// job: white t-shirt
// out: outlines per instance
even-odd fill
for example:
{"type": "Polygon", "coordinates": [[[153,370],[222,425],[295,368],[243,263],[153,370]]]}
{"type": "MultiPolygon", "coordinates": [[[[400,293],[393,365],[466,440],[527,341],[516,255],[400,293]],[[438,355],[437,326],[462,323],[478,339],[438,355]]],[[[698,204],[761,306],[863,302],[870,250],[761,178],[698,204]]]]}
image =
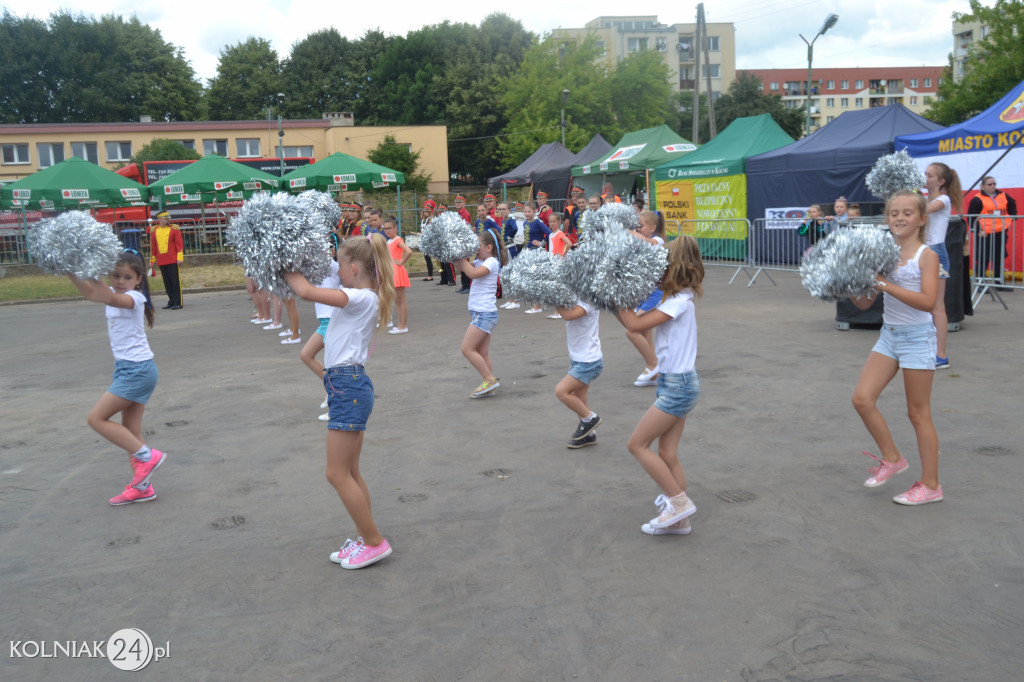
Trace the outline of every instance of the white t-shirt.
{"type": "Polygon", "coordinates": [[[133,308],[119,308],[105,305],[109,340],[115,360],[125,360],[135,362],[140,362],[152,359],[154,355],[150,348],[145,332],[145,295],[136,290],[131,290],[125,293],[130,296],[134,302],[133,308]]]}
{"type": "MultiPolygon", "coordinates": [[[[330,263],[331,273],[323,279],[319,285],[320,288],[339,289],[341,285],[339,274],[339,265],[336,260],[331,259],[330,263]]],[[[331,317],[333,307],[319,302],[314,302],[315,313],[317,318],[327,318],[331,317]]]]}
{"type": "Polygon", "coordinates": [[[376,293],[370,289],[341,288],[349,297],[349,303],[343,308],[331,308],[330,321],[325,339],[324,363],[327,368],[343,365],[361,365],[366,363],[370,343],[376,330],[379,304],[379,299],[376,293]]]}
{"type": "Polygon", "coordinates": [[[477,259],[471,262],[474,267],[485,266],[490,272],[486,276],[472,279],[469,295],[468,306],[469,311],[476,312],[497,312],[496,299],[498,276],[500,269],[499,261],[493,257],[489,257],[483,261],[477,259]]]}
{"type": "Polygon", "coordinates": [[[945,243],[946,234],[951,213],[951,202],[948,195],[942,194],[936,198],[943,203],[943,208],[938,211],[928,214],[925,239],[925,243],[929,245],[945,243]]]}
{"type": "Polygon", "coordinates": [[[655,347],[660,371],[667,373],[684,373],[694,369],[697,350],[697,327],[693,301],[694,295],[691,289],[685,289],[673,296],[664,298],[656,309],[670,316],[672,319],[660,325],[655,336],[655,347]]]}
{"type": "Polygon", "coordinates": [[[664,246],[665,244],[665,240],[661,237],[657,235],[653,235],[651,238],[656,244],[660,246],[664,246]]]}
{"type": "Polygon", "coordinates": [[[566,333],[569,357],[571,361],[588,363],[603,359],[599,334],[599,322],[600,310],[582,301],[578,301],[577,306],[581,307],[587,312],[584,316],[566,321],[566,333]]]}

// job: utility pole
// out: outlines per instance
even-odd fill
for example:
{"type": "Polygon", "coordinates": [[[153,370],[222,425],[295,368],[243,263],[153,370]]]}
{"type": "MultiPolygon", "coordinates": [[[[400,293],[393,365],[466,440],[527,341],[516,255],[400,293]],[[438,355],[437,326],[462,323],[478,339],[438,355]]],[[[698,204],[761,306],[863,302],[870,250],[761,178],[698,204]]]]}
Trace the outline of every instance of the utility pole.
{"type": "Polygon", "coordinates": [[[702,40],[701,47],[703,48],[705,60],[708,107],[709,131],[709,140],[716,136],[716,129],[713,96],[711,82],[711,68],[705,16],[703,2],[698,5],[698,22],[701,28],[702,40]]]}
{"type": "Polygon", "coordinates": [[[695,145],[699,143],[699,121],[700,115],[699,108],[701,52],[701,46],[702,42],[700,18],[702,9],[702,4],[698,6],[698,12],[695,26],[694,41],[693,47],[695,54],[694,77],[693,118],[692,141],[695,145]]]}

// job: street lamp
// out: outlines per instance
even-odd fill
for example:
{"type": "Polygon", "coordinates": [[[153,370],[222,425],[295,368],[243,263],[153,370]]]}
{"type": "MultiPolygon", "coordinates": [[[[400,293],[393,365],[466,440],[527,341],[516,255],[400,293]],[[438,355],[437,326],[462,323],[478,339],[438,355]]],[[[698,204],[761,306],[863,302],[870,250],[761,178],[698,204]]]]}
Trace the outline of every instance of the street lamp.
{"type": "Polygon", "coordinates": [[[811,91],[813,48],[814,42],[836,24],[839,17],[835,14],[829,14],[822,27],[810,42],[800,34],[801,39],[808,45],[808,71],[806,99],[806,134],[810,134],[811,120],[811,91]]]}
{"type": "Polygon", "coordinates": [[[561,121],[561,134],[563,147],[565,144],[566,125],[565,114],[565,108],[568,96],[570,91],[567,89],[563,89],[562,92],[561,121]]]}
{"type": "Polygon", "coordinates": [[[285,168],[283,140],[282,113],[282,108],[285,97],[285,93],[277,93],[278,106],[278,128],[279,144],[280,174],[282,178],[285,173],[285,168]]]}

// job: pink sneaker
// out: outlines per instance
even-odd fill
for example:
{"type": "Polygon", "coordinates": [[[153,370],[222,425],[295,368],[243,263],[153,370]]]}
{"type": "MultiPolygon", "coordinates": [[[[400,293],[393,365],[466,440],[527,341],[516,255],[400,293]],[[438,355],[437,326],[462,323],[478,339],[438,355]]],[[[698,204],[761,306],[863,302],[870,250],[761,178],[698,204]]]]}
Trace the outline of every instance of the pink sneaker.
{"type": "Polygon", "coordinates": [[[330,560],[335,563],[341,564],[344,559],[348,558],[353,551],[359,546],[363,544],[363,540],[360,536],[357,540],[347,539],[338,552],[333,552],[330,556],[330,560]]]}
{"type": "Polygon", "coordinates": [[[661,495],[656,498],[655,503],[661,510],[659,516],[650,520],[649,525],[655,529],[664,529],[692,515],[696,510],[694,503],[688,498],[685,492],[671,498],[661,495]]]}
{"type": "Polygon", "coordinates": [[[355,547],[347,557],[341,561],[342,568],[349,569],[356,569],[365,567],[382,559],[388,556],[392,553],[392,548],[385,539],[382,543],[376,546],[370,546],[361,541],[357,543],[355,547]]]}
{"type": "Polygon", "coordinates": [[[901,455],[899,461],[895,463],[888,462],[866,451],[862,452],[880,463],[875,467],[868,470],[873,475],[864,482],[865,487],[873,488],[880,486],[893,476],[907,470],[909,464],[905,458],[901,455]]]}
{"type": "Polygon", "coordinates": [[[941,486],[933,490],[929,489],[922,483],[918,481],[907,491],[894,497],[893,501],[899,504],[908,505],[918,505],[941,501],[943,500],[943,494],[941,486]]]}
{"type": "Polygon", "coordinates": [[[692,528],[689,519],[685,519],[662,529],[653,528],[649,523],[643,524],[641,528],[642,532],[649,535],[664,535],[668,534],[685,535],[692,533],[692,528]]]}
{"type": "Polygon", "coordinates": [[[145,490],[140,490],[132,485],[128,485],[123,493],[110,499],[109,503],[114,506],[118,506],[125,505],[137,502],[145,502],[155,500],[157,496],[151,484],[145,490]]]}
{"type": "Polygon", "coordinates": [[[151,449],[151,456],[149,462],[141,462],[132,457],[131,464],[134,471],[131,485],[136,487],[140,486],[149,479],[150,475],[163,463],[166,458],[166,454],[156,449],[151,449]]]}

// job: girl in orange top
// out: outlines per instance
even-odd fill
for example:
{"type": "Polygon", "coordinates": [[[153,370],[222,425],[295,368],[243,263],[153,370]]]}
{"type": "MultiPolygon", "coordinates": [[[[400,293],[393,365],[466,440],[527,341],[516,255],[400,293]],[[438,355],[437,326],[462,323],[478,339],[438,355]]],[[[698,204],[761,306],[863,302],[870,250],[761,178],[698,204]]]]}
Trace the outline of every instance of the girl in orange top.
{"type": "Polygon", "coordinates": [[[394,263],[394,284],[396,295],[395,304],[398,320],[397,325],[389,330],[388,334],[402,334],[407,333],[408,304],[405,290],[410,286],[410,280],[405,265],[412,256],[412,252],[402,238],[397,235],[397,227],[395,219],[389,216],[383,223],[389,253],[394,263]]]}

